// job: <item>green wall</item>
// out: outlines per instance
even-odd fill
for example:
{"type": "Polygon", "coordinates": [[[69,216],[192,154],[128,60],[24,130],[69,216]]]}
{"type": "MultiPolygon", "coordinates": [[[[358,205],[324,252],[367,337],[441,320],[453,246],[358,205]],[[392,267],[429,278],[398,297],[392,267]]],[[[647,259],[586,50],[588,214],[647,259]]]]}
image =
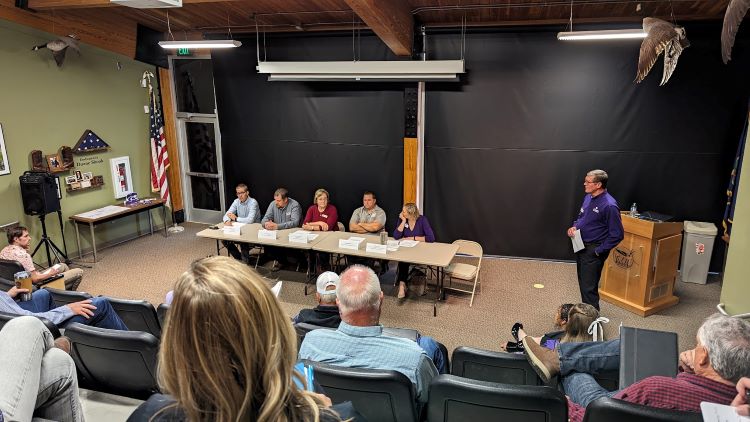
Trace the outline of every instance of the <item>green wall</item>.
{"type": "Polygon", "coordinates": [[[747,146],[750,142],[746,141],[743,159],[743,167],[740,175],[732,230],[725,271],[723,279],[723,286],[720,301],[725,304],[725,309],[731,314],[750,313],[750,260],[750,150],[747,146]]]}
{"type": "MultiPolygon", "coordinates": [[[[105,185],[101,188],[72,193],[62,192],[61,202],[66,242],[70,257],[78,256],[74,228],[68,216],[115,203],[109,159],[122,156],[129,156],[135,190],[141,197],[154,196],[150,193],[149,170],[148,115],[144,113],[144,105],[148,104],[147,91],[139,85],[143,70],[155,70],[152,66],[87,45],[81,45],[81,56],[69,50],[63,68],[58,69],[49,50],[31,51],[33,46],[45,43],[56,36],[0,19],[0,117],[11,173],[0,177],[0,225],[16,221],[30,228],[34,247],[41,235],[40,219],[23,214],[18,177],[30,168],[29,152],[36,149],[52,155],[63,145],[73,147],[86,129],[91,129],[111,146],[110,150],[86,155],[75,155],[76,169],[104,176],[105,185]]],[[[148,219],[143,213],[141,217],[130,217],[97,226],[97,245],[131,236],[148,229],[148,219]]],[[[47,232],[55,243],[63,248],[56,213],[47,216],[47,232]]],[[[90,249],[88,230],[82,226],[82,250],[90,249]]],[[[59,174],[64,188],[64,176],[74,174],[73,170],[59,174]]],[[[157,224],[162,225],[161,212],[154,212],[157,224]]],[[[40,263],[47,261],[45,255],[36,255],[35,260],[40,263]]],[[[0,245],[5,245],[5,240],[0,239],[0,245]]]]}

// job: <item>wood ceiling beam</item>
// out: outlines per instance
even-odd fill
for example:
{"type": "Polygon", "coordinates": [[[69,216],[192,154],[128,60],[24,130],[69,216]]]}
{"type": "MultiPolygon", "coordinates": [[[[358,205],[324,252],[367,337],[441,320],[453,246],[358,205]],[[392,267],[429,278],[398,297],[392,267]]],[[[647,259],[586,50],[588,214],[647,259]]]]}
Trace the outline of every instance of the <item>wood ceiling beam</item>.
{"type": "Polygon", "coordinates": [[[345,0],[347,4],[378,36],[397,56],[411,56],[412,50],[414,21],[407,1],[401,0],[345,0]]]}
{"type": "MultiPolygon", "coordinates": [[[[99,8],[103,7],[116,6],[116,4],[112,4],[109,0],[28,0],[28,8],[39,11],[58,9],[70,9],[93,8],[99,8]]],[[[237,0],[183,0],[183,5],[188,4],[211,3],[233,1],[237,0]]]]}

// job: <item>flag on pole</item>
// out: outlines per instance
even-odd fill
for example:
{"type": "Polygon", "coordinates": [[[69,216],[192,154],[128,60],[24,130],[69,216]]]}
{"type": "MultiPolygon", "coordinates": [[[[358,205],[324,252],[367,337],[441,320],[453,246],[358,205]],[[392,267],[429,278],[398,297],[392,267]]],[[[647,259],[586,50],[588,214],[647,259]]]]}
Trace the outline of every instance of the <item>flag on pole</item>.
{"type": "Polygon", "coordinates": [[[161,199],[165,201],[165,205],[171,208],[169,189],[166,171],[170,164],[165,139],[163,118],[156,100],[156,94],[149,79],[154,76],[148,72],[149,75],[143,74],[147,78],[150,98],[150,136],[151,158],[151,186],[153,192],[160,192],[161,199]]]}

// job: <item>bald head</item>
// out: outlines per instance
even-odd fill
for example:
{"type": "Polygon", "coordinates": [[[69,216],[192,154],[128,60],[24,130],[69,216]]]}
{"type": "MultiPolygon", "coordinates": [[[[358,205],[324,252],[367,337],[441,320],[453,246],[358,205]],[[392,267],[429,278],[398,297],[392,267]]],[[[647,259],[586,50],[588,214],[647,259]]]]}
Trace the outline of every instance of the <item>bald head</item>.
{"type": "Polygon", "coordinates": [[[372,269],[361,265],[353,265],[345,270],[341,275],[337,293],[337,300],[342,318],[347,324],[359,326],[369,326],[378,324],[383,295],[378,278],[372,269]]]}

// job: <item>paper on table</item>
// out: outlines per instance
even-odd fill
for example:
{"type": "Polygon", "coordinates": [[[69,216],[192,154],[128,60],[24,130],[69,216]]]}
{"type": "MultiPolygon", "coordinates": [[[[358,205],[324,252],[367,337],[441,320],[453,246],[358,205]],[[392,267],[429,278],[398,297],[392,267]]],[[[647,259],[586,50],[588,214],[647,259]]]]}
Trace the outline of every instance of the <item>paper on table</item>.
{"type": "Polygon", "coordinates": [[[390,251],[397,251],[399,247],[399,241],[397,240],[388,240],[387,243],[387,250],[390,251]]]}
{"type": "Polygon", "coordinates": [[[351,236],[348,240],[359,242],[366,240],[364,237],[351,236]]]}
{"type": "Polygon", "coordinates": [[[585,247],[582,240],[581,233],[579,229],[578,229],[574,232],[574,235],[571,239],[573,249],[574,253],[575,253],[585,248],[585,247]]]}
{"type": "Polygon", "coordinates": [[[273,293],[275,297],[279,297],[279,296],[282,286],[283,281],[279,281],[271,288],[272,292],[273,293]]]}
{"type": "Polygon", "coordinates": [[[738,415],[735,408],[731,406],[706,402],[701,402],[700,406],[704,422],[745,422],[750,421],[750,418],[738,415]]]}
{"type": "Polygon", "coordinates": [[[224,225],[222,229],[224,233],[225,234],[240,235],[241,233],[241,228],[244,224],[245,223],[241,223],[233,222],[231,226],[225,225],[224,225]]]}
{"type": "Polygon", "coordinates": [[[399,242],[399,246],[404,247],[413,247],[415,246],[420,242],[415,240],[409,239],[403,239],[399,242]]]}
{"type": "Polygon", "coordinates": [[[307,235],[308,241],[310,241],[316,239],[319,235],[320,234],[308,233],[307,235]]]}
{"type": "Polygon", "coordinates": [[[82,213],[76,215],[76,217],[85,218],[91,218],[91,219],[104,217],[110,215],[129,210],[129,208],[125,207],[117,206],[113,205],[109,205],[101,208],[82,213]]]}

